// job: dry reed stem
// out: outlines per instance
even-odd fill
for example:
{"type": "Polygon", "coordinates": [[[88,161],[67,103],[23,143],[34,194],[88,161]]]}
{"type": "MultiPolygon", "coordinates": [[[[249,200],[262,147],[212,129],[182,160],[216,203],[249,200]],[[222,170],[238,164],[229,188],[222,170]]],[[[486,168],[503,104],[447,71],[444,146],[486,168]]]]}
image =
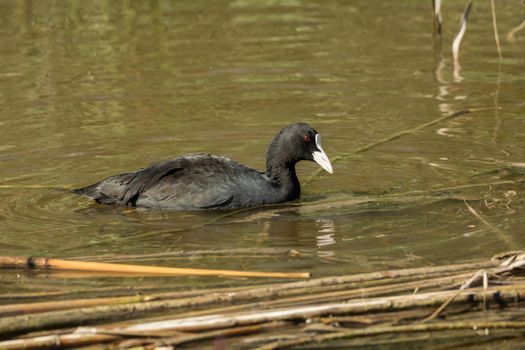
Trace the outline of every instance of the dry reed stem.
{"type": "Polygon", "coordinates": [[[135,295],[137,296],[112,297],[104,298],[92,298],[76,300],[71,300],[55,301],[31,303],[16,304],[0,305],[0,317],[12,316],[13,315],[39,313],[44,312],[87,307],[103,305],[111,305],[131,303],[141,302],[155,300],[155,297],[135,295]]]}
{"type": "MultiPolygon", "coordinates": [[[[73,333],[58,335],[52,335],[6,341],[0,343],[0,350],[40,349],[45,348],[74,347],[98,344],[118,340],[130,335],[133,336],[144,337],[143,335],[123,332],[107,333],[101,332],[97,334],[83,333],[83,329],[79,328],[77,333],[73,333]]],[[[256,325],[204,332],[199,334],[182,334],[175,336],[167,337],[160,339],[152,339],[144,338],[125,340],[117,344],[117,348],[126,348],[132,346],[134,347],[151,344],[145,348],[151,348],[172,345],[179,345],[213,338],[248,334],[285,326],[290,324],[288,322],[280,321],[256,325]]]]}
{"type": "MultiPolygon", "coordinates": [[[[230,313],[234,310],[226,310],[229,314],[216,314],[221,311],[216,309],[207,310],[208,315],[199,317],[183,317],[179,314],[176,319],[157,321],[117,327],[79,328],[75,334],[67,334],[47,336],[34,337],[35,343],[59,339],[62,345],[68,341],[72,342],[101,343],[104,339],[115,340],[122,336],[137,337],[165,336],[172,332],[189,331],[205,331],[211,337],[215,329],[222,327],[234,327],[231,332],[243,332],[237,328],[279,320],[284,321],[323,316],[327,314],[344,315],[366,312],[389,311],[441,304],[456,295],[458,291],[449,291],[411,295],[351,300],[345,303],[338,303],[304,306],[293,305],[289,307],[261,312],[230,313]],[[117,338],[92,338],[97,331],[103,335],[117,338]]],[[[183,307],[241,301],[280,296],[279,291],[308,293],[313,291],[312,286],[320,287],[361,281],[372,283],[393,280],[399,284],[383,286],[391,293],[396,293],[402,287],[398,278],[422,278],[440,271],[455,271],[458,265],[436,267],[395,270],[376,273],[328,278],[270,286],[241,291],[237,293],[219,293],[215,296],[206,300],[202,297],[177,300],[162,304],[151,302],[130,304],[132,316],[136,316],[135,310],[158,311],[162,310],[167,311],[177,305],[183,307]],[[144,308],[149,303],[149,308],[144,308]]],[[[23,323],[22,331],[27,331],[31,324],[39,329],[48,327],[63,315],[82,314],[90,314],[96,311],[105,311],[97,317],[78,318],[72,324],[80,324],[119,316],[119,309],[123,304],[104,308],[88,308],[54,312],[18,317],[6,317],[0,319],[0,334],[9,334],[5,326],[10,325],[10,330],[21,331],[19,323],[23,323]],[[38,327],[33,316],[40,316],[40,320],[46,321],[38,327]]],[[[492,300],[498,303],[520,300],[520,296],[525,290],[525,284],[499,287],[488,287],[485,282],[483,288],[465,291],[454,300],[455,304],[475,301],[480,303],[486,300],[492,300]]],[[[525,265],[525,255],[521,251],[497,255],[492,263],[463,264],[473,268],[482,265],[495,267],[491,272],[505,274],[525,265]]],[[[460,275],[422,280],[420,286],[432,287],[445,285],[448,279],[451,283],[465,279],[465,270],[460,275]]],[[[353,297],[357,291],[369,296],[375,292],[383,293],[376,287],[351,291],[347,297],[353,297]]],[[[251,308],[267,308],[279,303],[269,302],[251,304],[251,308]]],[[[336,293],[319,295],[318,301],[322,303],[326,299],[342,297],[336,293]]],[[[138,340],[127,341],[127,344],[150,344],[151,340],[138,340]]],[[[290,298],[289,303],[306,302],[314,301],[290,298]]],[[[184,337],[198,340],[200,335],[194,338],[190,335],[179,334],[177,338],[184,337]]],[[[9,345],[12,349],[13,342],[2,342],[0,347],[9,345]]],[[[410,285],[403,288],[414,287],[410,285]]]]}
{"type": "Polygon", "coordinates": [[[458,32],[455,37],[452,44],[453,64],[453,76],[454,82],[461,82],[463,79],[460,74],[461,67],[459,61],[459,51],[462,40],[467,28],[468,17],[470,12],[473,0],[470,0],[465,8],[465,9],[461,18],[459,27],[458,32]]]}
{"type": "Polygon", "coordinates": [[[327,292],[326,287],[318,288],[310,288],[307,290],[292,290],[283,292],[278,294],[279,299],[267,301],[261,301],[233,306],[209,309],[180,314],[176,317],[192,317],[229,312],[237,312],[246,310],[275,308],[296,305],[310,305],[316,302],[324,302],[342,300],[353,298],[378,296],[412,290],[416,287],[426,288],[435,287],[453,287],[465,279],[469,274],[460,274],[451,276],[435,278],[427,280],[418,279],[417,281],[409,282],[396,281],[396,285],[386,285],[382,284],[377,286],[365,288],[357,285],[340,285],[338,289],[346,289],[337,291],[327,292]],[[306,295],[302,294],[309,293],[306,295]]]}
{"type": "Polygon", "coordinates": [[[502,54],[499,38],[496,19],[495,5],[494,0],[491,0],[491,7],[492,19],[494,34],[497,49],[500,62],[503,59],[502,54]]]}
{"type": "Polygon", "coordinates": [[[523,270],[525,266],[525,253],[521,252],[516,252],[514,253],[510,252],[506,255],[502,254],[502,258],[506,260],[502,262],[495,268],[491,271],[495,274],[503,275],[504,274],[511,274],[515,270],[523,270]]]}
{"type": "MultiPolygon", "coordinates": [[[[267,323],[231,328],[205,332],[198,334],[183,336],[164,338],[151,343],[151,347],[146,346],[146,349],[167,346],[171,346],[185,344],[192,342],[221,337],[249,334],[271,329],[284,327],[291,324],[289,322],[283,321],[276,321],[267,323]]],[[[143,342],[147,344],[149,342],[143,342]]]]}
{"type": "Polygon", "coordinates": [[[344,325],[348,324],[353,325],[353,324],[360,325],[374,325],[382,323],[395,324],[400,324],[401,322],[405,322],[409,320],[419,320],[423,318],[428,314],[428,310],[424,308],[419,308],[415,309],[410,309],[394,312],[385,311],[367,315],[345,316],[337,316],[321,317],[319,321],[326,324],[335,323],[343,325],[342,327],[349,327],[344,325]]]}
{"type": "MultiPolygon", "coordinates": [[[[278,306],[289,305],[293,302],[301,302],[301,299],[294,300],[293,295],[311,294],[320,295],[316,298],[320,301],[337,300],[345,299],[342,295],[337,295],[337,291],[343,289],[353,289],[347,291],[348,294],[346,298],[353,296],[359,297],[367,297],[386,294],[382,289],[392,293],[413,289],[413,285],[408,288],[403,288],[403,284],[415,279],[419,280],[419,285],[423,288],[434,286],[446,287],[445,281],[449,280],[453,283],[457,277],[457,283],[464,280],[469,274],[460,274],[462,275],[441,276],[441,282],[436,279],[424,280],[417,276],[414,278],[397,278],[395,281],[398,286],[384,285],[388,282],[383,280],[321,287],[311,287],[304,289],[294,289],[281,291],[271,296],[277,300],[263,301],[259,301],[237,305],[224,307],[214,307],[196,311],[177,313],[178,318],[184,318],[214,314],[237,312],[256,309],[265,309],[278,306]],[[333,296],[328,291],[330,290],[335,291],[333,296]],[[367,286],[373,286],[369,288],[364,288],[367,286]]],[[[125,323],[119,322],[113,325],[109,324],[108,327],[114,326],[119,327],[130,325],[130,322],[125,323]]],[[[150,318],[148,322],[166,319],[166,316],[150,318]]],[[[311,303],[316,300],[302,300],[302,305],[306,302],[311,303]]],[[[431,277],[430,274],[425,277],[431,277]]]]}
{"type": "Polygon", "coordinates": [[[442,0],[432,0],[433,26],[433,41],[434,53],[437,61],[442,64],[441,50],[442,48],[442,32],[443,20],[441,10],[442,0]]]}
{"type": "MultiPolygon", "coordinates": [[[[421,321],[423,322],[427,322],[432,320],[436,318],[449,304],[467,288],[469,288],[472,284],[476,282],[484,271],[483,270],[479,270],[467,281],[461,285],[457,293],[452,296],[447,300],[436,310],[429,316],[426,318],[421,321]]],[[[484,302],[486,301],[485,296],[483,298],[484,302]]]]}
{"type": "Polygon", "coordinates": [[[449,288],[455,286],[471,274],[462,274],[422,280],[421,279],[411,282],[407,282],[363,288],[359,288],[347,290],[310,294],[302,296],[292,297],[257,303],[260,307],[266,308],[270,306],[274,307],[280,305],[303,303],[322,302],[338,300],[343,300],[353,298],[378,296],[396,293],[413,291],[415,288],[422,289],[434,287],[445,288],[449,288]]]}
{"type": "MultiPolygon", "coordinates": [[[[303,288],[298,288],[278,291],[273,295],[281,298],[299,295],[307,293],[312,294],[311,299],[317,299],[335,298],[345,295],[367,295],[367,293],[384,293],[407,290],[417,287],[426,288],[433,286],[446,286],[448,281],[453,284],[457,280],[464,279],[468,269],[461,274],[440,273],[436,274],[429,273],[424,276],[430,279],[422,280],[419,276],[397,277],[395,286],[390,285],[388,280],[376,280],[332,285],[303,288]],[[437,278],[432,278],[437,275],[437,278]]],[[[136,302],[176,299],[201,296],[207,294],[224,292],[231,293],[249,289],[271,287],[261,285],[230,288],[219,288],[200,291],[182,291],[141,295],[65,300],[4,305],[0,305],[0,317],[13,316],[21,314],[31,314],[50,311],[57,311],[84,307],[105,306],[136,302]]],[[[183,314],[184,317],[234,310],[238,310],[258,306],[266,306],[284,302],[289,302],[288,299],[280,299],[273,302],[259,302],[255,304],[246,304],[230,307],[201,310],[183,314]]]]}
{"type": "Polygon", "coordinates": [[[288,348],[294,346],[312,343],[318,344],[322,342],[340,339],[358,337],[386,334],[420,332],[461,330],[498,329],[525,329],[525,322],[440,322],[438,323],[391,326],[382,326],[370,327],[363,329],[352,330],[336,333],[321,335],[306,336],[294,339],[274,342],[257,348],[257,350],[271,350],[288,348]]]}
{"type": "MultiPolygon", "coordinates": [[[[74,333],[50,337],[38,337],[30,339],[25,339],[16,341],[0,342],[0,349],[3,345],[7,348],[18,348],[23,344],[26,346],[38,344],[42,345],[42,341],[51,339],[60,345],[77,346],[83,344],[87,344],[94,342],[103,342],[118,339],[119,335],[142,336],[153,335],[148,332],[152,330],[159,336],[167,331],[174,331],[173,327],[161,326],[169,321],[151,324],[144,324],[118,329],[80,328],[74,333]],[[98,336],[105,336],[101,338],[98,336]]],[[[236,326],[241,323],[241,328],[239,327],[228,330],[211,331],[209,326],[204,328],[200,325],[194,326],[192,330],[199,329],[203,329],[207,332],[197,335],[180,335],[169,340],[169,344],[178,344],[210,338],[214,336],[243,333],[247,331],[259,331],[266,327],[272,328],[280,323],[272,321],[275,317],[269,317],[265,315],[260,315],[256,319],[251,321],[246,319],[246,314],[244,318],[241,322],[225,322],[229,326],[236,326]],[[257,325],[256,323],[270,321],[270,324],[257,325]],[[242,326],[246,322],[249,326],[242,326]],[[254,327],[249,325],[255,323],[254,327]]],[[[313,315],[304,315],[300,314],[295,317],[292,313],[290,319],[310,317],[313,315]]],[[[135,344],[151,342],[146,340],[138,340],[135,344]]],[[[159,345],[164,344],[164,340],[160,340],[155,344],[159,345]]],[[[226,324],[220,325],[215,324],[214,327],[221,327],[226,324]]],[[[390,299],[401,299],[399,296],[390,299]]],[[[337,312],[336,309],[331,312],[337,312]]]]}
{"type": "Polygon", "coordinates": [[[472,0],[470,0],[467,4],[465,8],[459,24],[458,31],[453,41],[452,47],[453,59],[455,64],[459,61],[459,54],[460,46],[466,31],[467,27],[468,18],[471,8],[472,4],[472,0]]]}
{"type": "MultiPolygon", "coordinates": [[[[348,292],[353,293],[349,289],[360,290],[360,296],[367,296],[367,287],[373,288],[375,285],[379,291],[382,288],[393,292],[396,290],[390,288],[391,286],[387,280],[376,280],[372,281],[366,281],[358,283],[353,283],[337,285],[312,287],[286,290],[277,292],[270,297],[276,300],[264,301],[259,301],[232,306],[208,308],[202,310],[177,313],[177,317],[191,317],[221,313],[237,312],[245,310],[251,310],[259,308],[268,308],[277,305],[281,305],[281,298],[307,294],[313,294],[320,295],[326,293],[325,298],[328,298],[328,292],[331,291],[336,293],[342,289],[349,290],[348,292]]],[[[404,277],[396,278],[395,283],[400,284],[418,280],[420,284],[424,284],[431,283],[432,280],[422,280],[417,274],[415,277],[404,277]]],[[[458,277],[458,280],[463,280],[461,275],[454,275],[444,276],[444,274],[438,274],[441,278],[445,279],[458,277]]],[[[154,317],[149,320],[153,321],[166,319],[166,315],[159,317],[154,317]]],[[[130,322],[125,323],[119,322],[114,326],[128,326],[130,322]]],[[[437,275],[429,274],[424,277],[429,278],[437,275]]],[[[335,294],[331,300],[337,300],[338,296],[335,294]]],[[[375,293],[371,289],[369,293],[375,293]]],[[[382,293],[378,292],[376,295],[382,293]]]]}
{"type": "Polygon", "coordinates": [[[439,41],[441,41],[442,33],[442,24],[443,22],[441,8],[442,3],[441,0],[432,0],[433,9],[434,21],[433,20],[434,26],[434,34],[435,38],[439,41]]]}
{"type": "MultiPolygon", "coordinates": [[[[295,320],[302,320],[325,315],[355,314],[369,312],[403,310],[414,307],[426,307],[441,304],[455,295],[458,291],[443,291],[441,292],[432,292],[413,295],[406,295],[352,300],[342,303],[334,303],[276,309],[235,314],[213,315],[185,318],[179,318],[133,325],[119,330],[135,332],[162,331],[172,330],[179,331],[200,331],[228,327],[241,326],[272,321],[295,320]]],[[[456,303],[470,303],[481,302],[485,294],[488,301],[493,301],[497,303],[521,300],[521,296],[525,291],[525,285],[514,285],[512,286],[502,286],[485,290],[480,288],[464,291],[451,302],[456,303]]],[[[86,329],[90,333],[98,333],[96,327],[86,329]]]]}
{"type": "Polygon", "coordinates": [[[27,338],[3,341],[0,341],[0,350],[10,350],[33,349],[50,349],[63,347],[82,346],[98,343],[102,343],[119,339],[119,336],[99,334],[76,334],[55,335],[50,335],[31,338],[27,338]]]}

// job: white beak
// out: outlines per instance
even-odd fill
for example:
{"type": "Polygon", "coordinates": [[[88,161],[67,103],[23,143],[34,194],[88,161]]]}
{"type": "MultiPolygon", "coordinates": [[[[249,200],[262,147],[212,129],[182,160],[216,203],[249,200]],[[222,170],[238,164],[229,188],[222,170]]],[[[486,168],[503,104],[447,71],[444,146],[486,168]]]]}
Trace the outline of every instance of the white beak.
{"type": "Polygon", "coordinates": [[[312,154],[315,162],[319,164],[322,168],[331,174],[333,173],[333,171],[331,163],[327,155],[324,151],[321,144],[321,136],[318,134],[316,134],[315,141],[316,141],[316,145],[319,151],[314,151],[312,154]]]}

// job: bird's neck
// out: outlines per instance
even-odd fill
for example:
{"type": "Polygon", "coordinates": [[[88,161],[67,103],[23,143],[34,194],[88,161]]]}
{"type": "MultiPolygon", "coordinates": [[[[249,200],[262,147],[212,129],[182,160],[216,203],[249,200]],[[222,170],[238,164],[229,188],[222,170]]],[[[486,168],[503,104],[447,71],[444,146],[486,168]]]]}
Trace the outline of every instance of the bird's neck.
{"type": "Polygon", "coordinates": [[[277,154],[273,157],[269,158],[267,164],[266,175],[279,189],[281,191],[288,194],[286,200],[296,199],[300,194],[300,184],[296,174],[295,167],[296,161],[289,160],[280,158],[277,154]]]}

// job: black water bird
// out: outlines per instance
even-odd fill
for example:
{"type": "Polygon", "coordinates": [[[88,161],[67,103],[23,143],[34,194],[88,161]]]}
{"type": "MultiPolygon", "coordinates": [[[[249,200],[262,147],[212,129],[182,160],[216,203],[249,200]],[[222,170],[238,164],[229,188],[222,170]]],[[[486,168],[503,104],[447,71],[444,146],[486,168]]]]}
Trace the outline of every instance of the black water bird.
{"type": "Polygon", "coordinates": [[[300,196],[300,184],[295,171],[295,164],[301,160],[315,161],[325,170],[332,174],[332,165],[321,144],[321,136],[308,124],[298,122],[281,130],[272,141],[267,152],[266,171],[260,172],[224,157],[207,154],[188,154],[133,172],[116,175],[84,188],[72,190],[72,192],[89,197],[100,203],[114,205],[179,210],[222,209],[244,208],[293,200],[300,196]]]}

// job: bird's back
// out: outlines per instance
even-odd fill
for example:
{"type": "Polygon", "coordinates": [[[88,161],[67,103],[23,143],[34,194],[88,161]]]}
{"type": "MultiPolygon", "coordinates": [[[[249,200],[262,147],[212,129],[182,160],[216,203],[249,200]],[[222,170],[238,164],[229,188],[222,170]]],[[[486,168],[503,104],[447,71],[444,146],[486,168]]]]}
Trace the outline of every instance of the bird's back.
{"type": "Polygon", "coordinates": [[[275,184],[259,172],[226,158],[207,154],[191,154],[156,164],[135,172],[116,175],[90,186],[76,190],[73,192],[87,196],[101,203],[128,206],[182,210],[209,209],[222,209],[248,207],[269,203],[275,203],[283,200],[275,184]]]}

